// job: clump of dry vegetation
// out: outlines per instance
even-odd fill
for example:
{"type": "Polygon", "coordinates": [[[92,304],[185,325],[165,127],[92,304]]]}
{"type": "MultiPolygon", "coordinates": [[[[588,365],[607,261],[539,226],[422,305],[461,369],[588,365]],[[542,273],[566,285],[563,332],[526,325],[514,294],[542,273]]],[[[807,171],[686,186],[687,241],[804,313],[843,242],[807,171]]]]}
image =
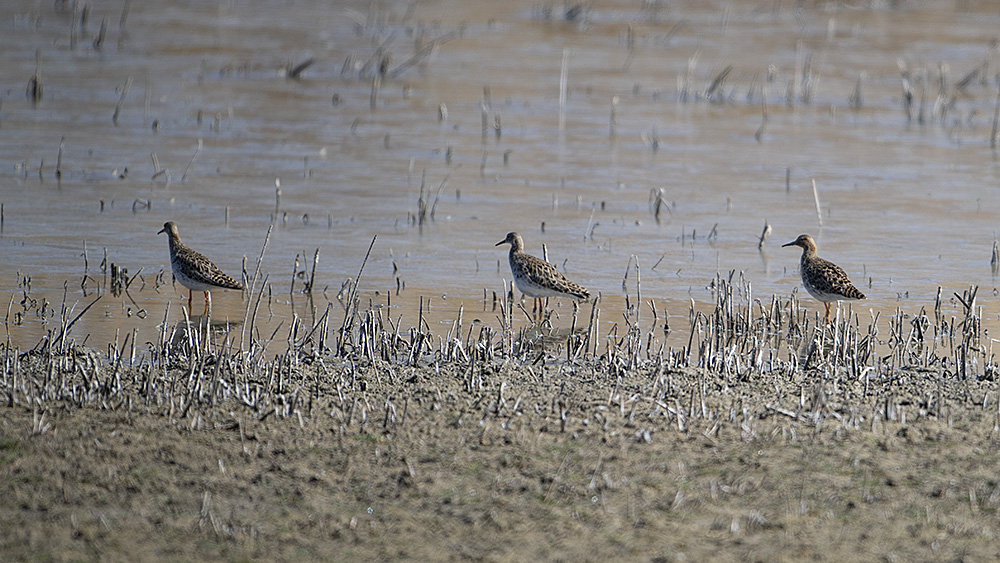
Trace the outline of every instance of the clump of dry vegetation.
{"type": "Polygon", "coordinates": [[[844,307],[833,326],[824,326],[792,297],[760,299],[742,276],[732,273],[713,280],[715,302],[708,313],[691,308],[683,330],[642,296],[637,278],[622,320],[602,321],[599,301],[574,310],[570,330],[519,323],[509,294],[496,296],[497,324],[465,321],[461,312],[448,331],[436,332],[423,319],[407,329],[376,307],[363,309],[354,282],[339,329],[331,320],[331,307],[310,325],[295,317],[284,338],[259,336],[251,324],[263,290],[254,275],[245,326],[195,318],[163,325],[158,341],[139,344],[130,334],[100,354],[71,340],[69,315],[31,350],[0,345],[4,490],[5,551],[14,558],[77,549],[125,555],[320,557],[484,558],[503,551],[516,557],[637,556],[650,548],[668,560],[680,552],[696,558],[748,550],[766,559],[789,553],[788,533],[803,536],[794,549],[825,559],[824,546],[847,532],[856,540],[850,552],[908,558],[935,551],[907,541],[907,533],[948,553],[990,553],[1000,495],[989,465],[1000,420],[992,342],[983,332],[975,287],[953,298],[964,314],[946,315],[940,293],[932,312],[895,313],[885,334],[877,314],[868,320],[844,307]],[[676,331],[686,331],[685,345],[664,344],[676,331]],[[119,542],[125,537],[141,539],[126,552],[119,542]],[[956,463],[965,468],[958,479],[948,471],[956,463]],[[193,531],[200,542],[182,541],[193,531]]]}

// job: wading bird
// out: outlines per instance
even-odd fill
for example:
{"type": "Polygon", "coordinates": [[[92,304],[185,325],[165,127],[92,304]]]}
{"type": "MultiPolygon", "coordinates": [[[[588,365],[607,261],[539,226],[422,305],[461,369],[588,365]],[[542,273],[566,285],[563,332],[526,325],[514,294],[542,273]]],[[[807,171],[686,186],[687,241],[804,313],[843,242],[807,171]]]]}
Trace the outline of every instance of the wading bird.
{"type": "Polygon", "coordinates": [[[816,252],[817,247],[812,237],[807,234],[801,234],[797,239],[781,246],[798,246],[803,249],[800,265],[800,272],[803,284],[808,293],[818,300],[824,303],[826,310],[826,321],[829,325],[831,303],[843,300],[856,300],[865,299],[865,295],[852,284],[844,270],[832,263],[817,256],[816,252]]]}
{"type": "Polygon", "coordinates": [[[183,286],[189,289],[188,308],[191,304],[193,291],[204,291],[206,311],[210,306],[210,291],[214,289],[226,289],[243,290],[242,284],[225,274],[213,263],[203,255],[185,245],[180,239],[177,226],[174,222],[166,222],[163,227],[157,234],[168,233],[171,265],[174,278],[183,286]]]}
{"type": "Polygon", "coordinates": [[[494,245],[510,244],[509,261],[515,284],[524,295],[534,298],[533,315],[542,309],[541,302],[542,298],[563,296],[576,299],[587,300],[590,296],[588,290],[569,280],[552,265],[541,259],[524,252],[524,244],[521,235],[516,232],[509,232],[505,239],[494,245]]]}

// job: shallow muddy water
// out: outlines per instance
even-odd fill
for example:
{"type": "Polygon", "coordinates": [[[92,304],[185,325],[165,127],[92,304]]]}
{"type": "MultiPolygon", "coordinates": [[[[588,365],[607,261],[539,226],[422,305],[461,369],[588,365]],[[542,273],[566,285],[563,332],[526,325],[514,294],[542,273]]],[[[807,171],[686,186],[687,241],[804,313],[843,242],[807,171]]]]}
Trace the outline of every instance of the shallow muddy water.
{"type": "MultiPolygon", "coordinates": [[[[779,247],[804,231],[814,234],[823,256],[841,265],[870,299],[853,307],[865,319],[932,307],[939,285],[945,297],[977,284],[987,326],[996,326],[1000,307],[991,261],[1000,213],[1000,163],[990,144],[998,95],[1000,6],[990,2],[638,2],[593,2],[569,21],[561,2],[135,2],[123,19],[123,2],[6,2],[1,11],[0,114],[0,292],[9,338],[28,347],[57,325],[64,302],[71,320],[100,294],[104,296],[73,326],[73,337],[99,347],[135,329],[139,342],[154,340],[163,319],[177,323],[187,291],[172,285],[163,221],[177,221],[183,239],[235,277],[245,266],[250,275],[270,227],[261,270],[269,284],[258,330],[265,336],[297,315],[307,319],[333,302],[334,315],[344,315],[337,292],[359,272],[373,237],[377,237],[358,288],[362,303],[390,306],[390,315],[413,327],[421,304],[432,323],[449,326],[462,308],[466,318],[495,322],[492,299],[510,278],[505,247],[494,246],[510,229],[522,232],[529,252],[547,257],[570,277],[602,296],[605,320],[625,309],[622,280],[631,263],[630,292],[639,266],[642,299],[685,319],[688,308],[713,302],[712,279],[735,270],[752,282],[754,296],[788,295],[798,286],[798,249],[779,247]],[[110,264],[127,269],[129,293],[110,293],[110,264]],[[318,249],[313,303],[300,293],[318,249]],[[43,89],[40,101],[25,96],[36,69],[43,89]],[[657,220],[653,211],[654,192],[665,200],[657,220]],[[315,62],[292,79],[292,69],[311,58],[315,62]],[[772,233],[757,250],[765,221],[772,233]],[[429,209],[421,225],[421,192],[429,209]]],[[[213,318],[242,320],[246,308],[237,292],[215,292],[213,318]]],[[[555,324],[569,326],[570,303],[561,302],[555,324]]],[[[804,305],[820,312],[822,305],[807,297],[804,305]]]]}

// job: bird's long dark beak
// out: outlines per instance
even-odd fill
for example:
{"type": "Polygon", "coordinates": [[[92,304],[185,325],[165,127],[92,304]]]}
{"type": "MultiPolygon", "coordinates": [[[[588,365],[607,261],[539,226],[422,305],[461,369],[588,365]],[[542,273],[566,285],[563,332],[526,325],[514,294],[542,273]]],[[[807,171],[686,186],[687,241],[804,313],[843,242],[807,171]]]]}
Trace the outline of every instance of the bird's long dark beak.
{"type": "Polygon", "coordinates": [[[499,246],[506,243],[508,241],[504,240],[495,244],[495,246],[499,246]]]}
{"type": "Polygon", "coordinates": [[[167,232],[167,228],[165,227],[158,231],[157,234],[161,234],[167,232]]]}
{"type": "Polygon", "coordinates": [[[786,247],[795,245],[795,241],[793,241],[782,245],[782,247],[786,247]]]}

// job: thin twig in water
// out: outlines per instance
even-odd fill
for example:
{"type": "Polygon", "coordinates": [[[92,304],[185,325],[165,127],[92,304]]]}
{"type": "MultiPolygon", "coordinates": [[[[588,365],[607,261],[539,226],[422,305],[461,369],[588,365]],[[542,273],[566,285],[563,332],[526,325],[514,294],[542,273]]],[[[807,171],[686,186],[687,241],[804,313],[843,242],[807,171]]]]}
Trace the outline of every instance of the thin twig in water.
{"type": "Polygon", "coordinates": [[[203,139],[199,137],[197,148],[195,152],[192,156],[189,162],[182,175],[181,180],[183,184],[186,180],[187,175],[189,170],[200,153],[203,147],[203,139]]]}
{"type": "Polygon", "coordinates": [[[704,95],[706,99],[711,101],[715,93],[720,90],[721,86],[733,68],[733,66],[729,65],[716,75],[706,90],[704,95]]]}
{"type": "Polygon", "coordinates": [[[769,224],[765,218],[764,226],[760,237],[758,245],[758,249],[763,249],[764,244],[766,240],[770,234],[772,230],[771,226],[769,224]]]}
{"type": "Polygon", "coordinates": [[[113,114],[113,124],[118,127],[118,118],[125,100],[130,88],[133,81],[133,77],[129,76],[126,81],[123,87],[120,98],[116,106],[115,110],[113,114]]]}
{"type": "Polygon", "coordinates": [[[1000,271],[1000,244],[996,238],[995,238],[993,242],[991,261],[991,270],[993,275],[996,276],[1000,271]]]}
{"type": "Polygon", "coordinates": [[[990,147],[995,150],[997,147],[998,139],[998,135],[1000,135],[1000,87],[998,87],[997,98],[997,102],[996,100],[994,115],[990,141],[990,147]]]}
{"type": "Polygon", "coordinates": [[[432,221],[436,219],[435,218],[436,208],[439,202],[441,192],[447,183],[450,178],[450,172],[442,181],[435,195],[434,201],[430,209],[430,217],[432,221]]]}
{"type": "Polygon", "coordinates": [[[567,98],[568,80],[568,66],[570,50],[564,47],[562,54],[562,59],[560,75],[559,91],[558,130],[565,131],[565,114],[567,98]]]}
{"type": "Polygon", "coordinates": [[[293,79],[298,79],[302,73],[308,68],[315,63],[315,59],[312,57],[308,58],[308,59],[292,68],[288,73],[288,78],[293,79]]]}
{"type": "Polygon", "coordinates": [[[758,143],[762,143],[762,139],[768,117],[768,110],[766,98],[762,96],[762,121],[758,129],[755,134],[755,139],[758,143]]]}
{"type": "Polygon", "coordinates": [[[849,106],[854,110],[859,110],[863,107],[862,90],[862,83],[866,73],[863,72],[859,74],[854,91],[849,98],[849,106]]]}
{"type": "Polygon", "coordinates": [[[60,140],[57,156],[56,175],[57,179],[60,179],[62,175],[61,164],[62,166],[62,159],[63,151],[65,143],[65,137],[63,136],[60,140]]]}
{"type": "Polygon", "coordinates": [[[106,35],[107,29],[107,18],[103,18],[99,32],[92,44],[95,51],[100,51],[102,47],[106,35]]]}
{"type": "Polygon", "coordinates": [[[817,186],[815,179],[812,179],[812,185],[815,205],[817,216],[818,224],[821,228],[823,225],[822,216],[820,203],[818,195],[818,191],[817,186]]]}
{"type": "Polygon", "coordinates": [[[412,66],[420,62],[426,58],[436,49],[442,44],[458,36],[458,32],[452,32],[440,38],[433,40],[426,46],[417,51],[414,55],[390,71],[388,74],[389,78],[395,79],[412,66]]]}
{"type": "Polygon", "coordinates": [[[43,99],[43,88],[40,69],[41,59],[40,50],[36,49],[36,67],[35,72],[29,80],[26,91],[27,97],[31,99],[33,104],[37,104],[43,99]]]}

